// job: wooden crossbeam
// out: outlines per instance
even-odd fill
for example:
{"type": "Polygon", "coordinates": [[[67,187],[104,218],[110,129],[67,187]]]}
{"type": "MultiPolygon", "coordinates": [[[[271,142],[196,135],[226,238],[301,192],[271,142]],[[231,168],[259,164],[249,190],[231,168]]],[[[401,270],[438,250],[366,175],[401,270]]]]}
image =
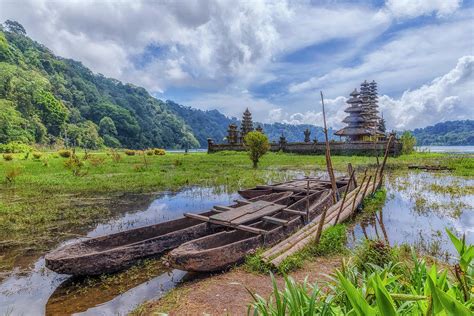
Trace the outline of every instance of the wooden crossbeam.
{"type": "Polygon", "coordinates": [[[249,226],[245,225],[236,225],[229,223],[215,220],[211,219],[208,217],[197,214],[189,213],[184,213],[184,216],[190,218],[200,220],[206,222],[231,228],[244,231],[249,232],[256,234],[266,234],[267,232],[268,231],[264,230],[249,226]]]}
{"type": "Polygon", "coordinates": [[[264,216],[263,218],[262,216],[262,220],[270,223],[283,226],[287,226],[289,222],[288,220],[284,220],[268,216],[264,216]]]}
{"type": "Polygon", "coordinates": [[[306,216],[306,212],[303,211],[293,210],[285,208],[285,209],[282,210],[282,211],[293,214],[297,215],[306,216]]]}
{"type": "Polygon", "coordinates": [[[234,209],[229,207],[216,205],[215,204],[214,209],[222,211],[228,211],[234,209]]]}
{"type": "Polygon", "coordinates": [[[234,202],[247,205],[247,204],[251,204],[252,203],[246,200],[236,199],[235,198],[234,202]]]}

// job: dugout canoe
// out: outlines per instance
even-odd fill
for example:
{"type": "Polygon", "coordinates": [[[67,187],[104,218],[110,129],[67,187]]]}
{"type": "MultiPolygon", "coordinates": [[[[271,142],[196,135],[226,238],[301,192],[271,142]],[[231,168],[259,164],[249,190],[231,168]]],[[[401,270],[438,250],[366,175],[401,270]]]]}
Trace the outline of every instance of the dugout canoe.
{"type": "MultiPolygon", "coordinates": [[[[273,245],[290,235],[300,228],[305,224],[304,216],[293,214],[291,212],[281,211],[272,217],[287,221],[287,225],[282,225],[271,223],[267,221],[258,221],[248,225],[255,228],[265,230],[266,234],[256,234],[249,232],[238,230],[223,231],[184,243],[170,252],[166,257],[166,261],[171,267],[187,271],[200,272],[209,272],[222,270],[236,264],[242,262],[246,255],[254,252],[261,247],[268,247],[273,245]]],[[[324,191],[313,193],[309,196],[310,204],[309,221],[322,213],[324,209],[329,207],[334,204],[333,198],[330,190],[324,190],[324,191]]],[[[307,206],[306,198],[302,198],[287,208],[291,210],[306,212],[307,206]]],[[[338,188],[339,194],[345,191],[345,185],[338,188]]],[[[303,193],[296,194],[304,197],[303,193]]],[[[354,189],[352,183],[350,189],[354,189]]]]}
{"type": "MultiPolygon", "coordinates": [[[[46,267],[58,273],[80,276],[89,275],[95,275],[115,272],[131,266],[139,259],[159,255],[176,247],[188,241],[221,231],[222,227],[186,217],[147,226],[133,229],[113,234],[88,239],[72,244],[61,247],[49,253],[45,257],[46,267]]],[[[280,192],[258,197],[248,201],[266,201],[270,202],[277,201],[290,203],[294,201],[291,197],[293,192],[280,192]]],[[[199,214],[205,216],[210,216],[222,212],[217,209],[199,214]]],[[[242,201],[228,207],[233,208],[240,206],[242,201]]]]}

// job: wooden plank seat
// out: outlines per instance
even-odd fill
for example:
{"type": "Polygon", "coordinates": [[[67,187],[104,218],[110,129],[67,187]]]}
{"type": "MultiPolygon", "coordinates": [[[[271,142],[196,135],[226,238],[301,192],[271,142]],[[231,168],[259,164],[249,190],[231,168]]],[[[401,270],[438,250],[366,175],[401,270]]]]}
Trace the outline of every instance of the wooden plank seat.
{"type": "Polygon", "coordinates": [[[239,225],[227,222],[219,221],[214,220],[209,217],[191,213],[184,213],[184,217],[191,218],[223,226],[229,227],[235,229],[253,233],[256,234],[266,234],[267,232],[268,231],[249,226],[245,225],[239,225]]]}
{"type": "Polygon", "coordinates": [[[210,216],[211,220],[227,222],[235,224],[240,224],[254,220],[266,215],[270,215],[284,208],[284,205],[276,204],[271,202],[263,201],[258,201],[253,203],[241,206],[222,213],[210,216]]]}

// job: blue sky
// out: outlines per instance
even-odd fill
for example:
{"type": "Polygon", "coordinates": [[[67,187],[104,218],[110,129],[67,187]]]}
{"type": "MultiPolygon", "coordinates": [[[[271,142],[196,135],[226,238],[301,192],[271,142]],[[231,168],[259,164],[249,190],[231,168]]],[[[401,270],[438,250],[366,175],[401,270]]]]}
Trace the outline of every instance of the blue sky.
{"type": "Polygon", "coordinates": [[[425,126],[441,121],[459,119],[474,119],[474,81],[472,71],[474,60],[474,1],[446,0],[327,1],[232,1],[228,0],[126,1],[92,1],[2,0],[0,4],[0,20],[13,19],[23,24],[30,36],[49,47],[59,55],[79,60],[96,72],[145,87],[156,97],[203,109],[217,109],[230,116],[238,116],[248,106],[258,121],[322,124],[319,91],[323,90],[327,99],[330,126],[340,127],[347,95],[364,80],[375,80],[379,83],[380,105],[389,128],[408,129],[425,126]]]}

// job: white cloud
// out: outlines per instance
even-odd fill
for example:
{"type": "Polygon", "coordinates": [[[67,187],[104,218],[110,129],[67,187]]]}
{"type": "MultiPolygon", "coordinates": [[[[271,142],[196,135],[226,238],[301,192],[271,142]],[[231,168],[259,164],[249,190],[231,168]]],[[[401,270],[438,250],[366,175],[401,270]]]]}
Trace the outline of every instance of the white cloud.
{"type": "Polygon", "coordinates": [[[439,24],[424,26],[417,29],[408,29],[397,34],[388,42],[373,50],[363,57],[361,63],[352,67],[337,67],[324,74],[310,78],[302,82],[291,84],[287,90],[291,93],[301,93],[316,89],[324,89],[330,95],[341,94],[354,88],[354,82],[358,83],[366,79],[375,79],[380,85],[381,91],[392,93],[421,84],[450,70],[455,62],[460,56],[473,54],[473,45],[472,34],[469,30],[474,31],[471,16],[467,14],[459,17],[456,21],[448,21],[439,24]],[[464,33],[459,30],[466,30],[464,33]]]}
{"type": "Polygon", "coordinates": [[[444,75],[434,79],[431,83],[424,85],[417,89],[412,91],[408,90],[404,92],[400,99],[397,100],[385,95],[380,98],[380,108],[386,118],[388,123],[394,128],[399,129],[411,129],[434,124],[440,121],[470,119],[474,119],[474,76],[473,72],[474,62],[474,56],[464,56],[458,60],[456,67],[444,75]]]}
{"type": "MultiPolygon", "coordinates": [[[[455,67],[445,74],[414,90],[406,90],[398,100],[383,94],[379,99],[379,111],[383,113],[388,128],[397,130],[412,129],[435,124],[440,121],[474,119],[474,75],[473,71],[474,63],[474,56],[463,56],[458,61],[455,67]]],[[[327,113],[328,125],[335,128],[339,128],[343,125],[342,120],[347,114],[343,112],[347,106],[346,97],[341,96],[334,99],[329,99],[325,101],[327,113]]],[[[293,124],[307,123],[322,126],[322,113],[318,111],[297,112],[292,114],[286,113],[282,114],[280,109],[279,120],[293,124]]]]}
{"type": "Polygon", "coordinates": [[[389,0],[385,3],[388,9],[395,17],[400,18],[411,18],[423,15],[429,15],[433,13],[437,13],[437,16],[442,17],[454,13],[460,6],[463,0],[389,0]]]}
{"type": "Polygon", "coordinates": [[[375,79],[379,84],[381,93],[391,96],[382,98],[387,108],[387,123],[409,128],[421,121],[431,122],[436,118],[421,120],[407,118],[403,121],[391,113],[388,105],[407,107],[407,103],[417,99],[419,105],[410,110],[416,113],[421,108],[433,107],[439,121],[447,112],[449,117],[463,117],[462,110],[473,116],[465,107],[466,91],[453,89],[430,99],[426,96],[417,98],[413,91],[405,98],[399,94],[411,87],[417,87],[449,72],[459,57],[473,54],[473,39],[472,9],[460,10],[461,0],[388,0],[382,8],[375,8],[369,4],[349,3],[314,4],[310,1],[262,0],[249,1],[203,0],[176,1],[74,0],[65,1],[39,0],[0,1],[0,20],[13,19],[23,24],[31,37],[46,45],[59,55],[81,61],[94,71],[145,87],[152,92],[166,93],[169,89],[203,91],[199,94],[178,96],[176,101],[205,109],[216,108],[228,115],[239,116],[248,105],[256,119],[264,122],[279,121],[323,125],[319,109],[319,90],[324,90],[327,97],[329,126],[339,127],[344,116],[345,98],[336,96],[346,95],[364,79],[375,79]],[[301,63],[289,61],[283,58],[308,47],[329,48],[330,52],[315,56],[313,61],[301,63]],[[433,14],[440,18],[433,22],[398,28],[406,19],[433,14]],[[255,96],[251,93],[257,85],[281,81],[281,87],[255,96]],[[332,43],[348,43],[342,48],[332,50],[332,43]],[[137,65],[136,60],[144,54],[149,57],[137,65]]]}

